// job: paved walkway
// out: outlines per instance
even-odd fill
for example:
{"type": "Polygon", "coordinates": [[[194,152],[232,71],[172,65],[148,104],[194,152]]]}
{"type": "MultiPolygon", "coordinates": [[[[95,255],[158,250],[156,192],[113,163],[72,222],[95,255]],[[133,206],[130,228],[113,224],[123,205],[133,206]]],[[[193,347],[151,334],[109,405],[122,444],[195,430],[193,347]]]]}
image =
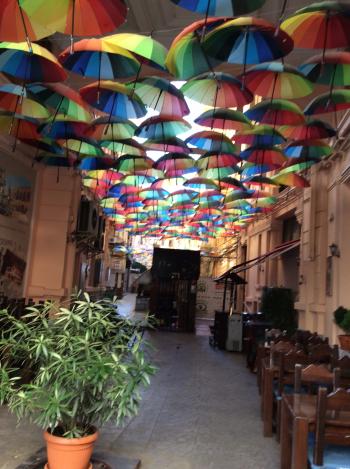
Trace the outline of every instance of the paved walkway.
{"type": "MultiPolygon", "coordinates": [[[[143,469],[279,469],[279,447],[274,439],[263,438],[255,376],[249,373],[245,367],[243,356],[214,350],[209,347],[207,337],[170,333],[153,333],[152,340],[158,351],[154,352],[154,361],[160,370],[153,379],[151,387],[145,391],[140,414],[123,429],[116,429],[110,426],[102,430],[99,445],[117,451],[121,456],[141,458],[143,469]]],[[[0,409],[0,469],[14,469],[24,455],[28,455],[41,445],[41,433],[28,425],[16,429],[14,419],[8,415],[5,409],[0,409]]]]}

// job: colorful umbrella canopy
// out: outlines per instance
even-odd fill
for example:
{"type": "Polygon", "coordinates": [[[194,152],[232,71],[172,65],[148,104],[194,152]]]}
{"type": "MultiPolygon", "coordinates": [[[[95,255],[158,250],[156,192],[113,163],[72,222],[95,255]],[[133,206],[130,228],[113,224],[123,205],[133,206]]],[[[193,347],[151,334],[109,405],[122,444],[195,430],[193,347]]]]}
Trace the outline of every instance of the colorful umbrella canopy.
{"type": "Polygon", "coordinates": [[[278,174],[279,175],[299,172],[309,168],[318,162],[318,160],[312,160],[308,158],[302,157],[297,158],[289,159],[280,170],[278,174]]]}
{"type": "Polygon", "coordinates": [[[289,34],[294,41],[295,47],[302,48],[324,49],[346,47],[350,44],[350,7],[348,4],[335,1],[324,1],[313,3],[296,11],[292,16],[288,18],[281,24],[281,28],[289,34]]]}
{"type": "Polygon", "coordinates": [[[300,126],[283,126],[278,129],[284,137],[294,140],[309,140],[329,138],[336,136],[336,130],[332,126],[325,122],[321,120],[315,119],[308,119],[306,123],[300,126]]]}
{"type": "Polygon", "coordinates": [[[124,0],[63,0],[54,4],[50,1],[52,10],[51,16],[47,18],[48,23],[54,25],[55,30],[73,36],[93,36],[102,35],[113,31],[126,21],[127,7],[124,0]]]}
{"type": "Polygon", "coordinates": [[[250,147],[240,153],[241,158],[255,165],[270,165],[270,167],[276,169],[282,166],[286,159],[282,151],[276,147],[260,146],[256,146],[254,147],[250,147]]]}
{"type": "Polygon", "coordinates": [[[83,137],[87,130],[89,126],[89,124],[79,121],[71,120],[70,118],[66,118],[62,115],[57,115],[55,120],[51,119],[42,124],[39,128],[41,134],[50,138],[57,139],[61,139],[68,138],[74,136],[83,137]]]}
{"type": "Polygon", "coordinates": [[[67,74],[54,55],[42,46],[34,43],[30,45],[26,42],[14,43],[16,42],[0,42],[0,72],[4,73],[12,77],[28,82],[58,82],[63,81],[67,78],[67,74]]]}
{"type": "MultiPolygon", "coordinates": [[[[81,156],[104,156],[103,150],[99,147],[98,143],[93,140],[85,138],[72,137],[67,139],[58,140],[57,142],[65,148],[66,148],[77,153],[81,156]]],[[[90,168],[93,169],[98,169],[96,168],[90,168]]]]}
{"type": "Polygon", "coordinates": [[[257,188],[268,186],[276,186],[277,184],[272,179],[265,176],[255,176],[242,180],[242,183],[246,186],[250,188],[259,187],[257,188]]]}
{"type": "Polygon", "coordinates": [[[127,173],[127,172],[135,174],[135,172],[146,171],[152,168],[153,164],[153,160],[145,156],[135,155],[130,155],[126,154],[128,155],[123,155],[119,157],[116,163],[116,168],[119,172],[123,172],[127,173]]]}
{"type": "Polygon", "coordinates": [[[276,129],[267,125],[259,125],[252,129],[240,132],[234,135],[232,138],[237,144],[256,145],[278,145],[284,143],[285,139],[283,135],[276,129]]]}
{"type": "Polygon", "coordinates": [[[232,177],[224,177],[226,178],[222,178],[219,182],[220,189],[241,189],[244,187],[242,182],[232,177]]]}
{"type": "Polygon", "coordinates": [[[139,79],[135,82],[129,83],[128,87],[135,91],[137,95],[142,101],[146,105],[162,114],[177,116],[182,117],[191,113],[181,91],[177,88],[168,80],[154,76],[139,79]]]}
{"type": "Polygon", "coordinates": [[[161,70],[166,70],[165,65],[167,51],[165,47],[151,37],[137,34],[127,33],[122,33],[109,36],[105,39],[108,44],[113,44],[125,49],[133,54],[139,62],[161,70]]]}
{"type": "Polygon", "coordinates": [[[305,109],[304,112],[306,116],[321,114],[330,112],[334,112],[346,110],[350,108],[350,90],[346,89],[337,89],[326,93],[319,95],[311,101],[305,109]]]}
{"type": "Polygon", "coordinates": [[[218,152],[235,154],[237,152],[237,148],[232,142],[229,138],[222,133],[211,131],[200,131],[188,137],[185,141],[186,144],[192,145],[200,149],[213,152],[214,151],[218,152]]]}
{"type": "Polygon", "coordinates": [[[38,155],[34,160],[46,166],[61,167],[71,167],[74,165],[74,161],[72,158],[68,158],[65,156],[60,156],[53,154],[54,155],[47,154],[43,154],[45,155],[38,155]]]}
{"type": "Polygon", "coordinates": [[[320,159],[331,155],[333,151],[331,147],[320,140],[298,140],[300,141],[295,141],[287,145],[284,149],[284,153],[286,156],[291,158],[304,157],[312,159],[320,159]]]}
{"type": "Polygon", "coordinates": [[[212,152],[208,152],[198,157],[200,158],[196,161],[196,165],[199,169],[204,170],[215,168],[234,167],[239,161],[240,163],[240,158],[236,155],[232,154],[212,152]]]}
{"type": "Polygon", "coordinates": [[[276,30],[276,26],[261,18],[247,17],[239,17],[227,21],[215,28],[206,35],[203,44],[204,51],[210,56],[229,63],[242,64],[255,64],[265,62],[272,61],[285,56],[291,52],[293,48],[293,40],[281,29],[276,30]]]}
{"type": "Polygon", "coordinates": [[[311,82],[328,85],[332,88],[335,87],[344,87],[350,85],[350,52],[337,51],[333,51],[311,57],[298,68],[311,82]]]}
{"type": "Polygon", "coordinates": [[[312,83],[299,71],[294,67],[277,62],[271,62],[269,63],[259,64],[249,69],[245,75],[245,83],[251,91],[260,96],[268,98],[294,99],[303,97],[312,93],[313,89],[312,83]]]}
{"type": "Polygon", "coordinates": [[[132,54],[125,49],[114,44],[106,42],[105,38],[93,38],[91,39],[84,39],[74,44],[74,49],[73,54],[70,47],[66,48],[58,57],[61,64],[68,70],[86,77],[95,78],[101,80],[111,80],[130,77],[136,74],[139,68],[140,64],[132,54]]]}
{"type": "Polygon", "coordinates": [[[79,167],[80,170],[103,170],[108,169],[114,166],[115,165],[115,161],[113,159],[104,157],[86,157],[80,162],[79,167]]]}
{"type": "Polygon", "coordinates": [[[39,103],[35,96],[29,91],[25,87],[8,83],[6,84],[0,85],[0,109],[19,114],[29,117],[41,119],[45,119],[49,117],[50,113],[43,105],[39,103]]]}
{"type": "Polygon", "coordinates": [[[190,153],[190,150],[187,145],[184,141],[176,137],[171,137],[173,138],[149,139],[144,142],[144,146],[149,150],[160,151],[165,152],[186,153],[190,153]]]}
{"type": "Polygon", "coordinates": [[[264,4],[266,0],[171,0],[172,2],[181,7],[191,11],[213,16],[227,16],[225,17],[236,16],[246,14],[258,9],[264,4]]]}
{"type": "Polygon", "coordinates": [[[202,177],[210,179],[218,180],[220,182],[221,179],[231,176],[233,174],[237,173],[237,168],[233,166],[232,167],[227,166],[223,167],[211,168],[205,169],[201,169],[198,174],[202,177]]]}
{"type": "Polygon", "coordinates": [[[15,114],[11,112],[2,111],[0,114],[0,133],[10,135],[16,138],[23,139],[35,140],[40,138],[40,135],[38,131],[38,120],[31,118],[29,118],[19,114],[15,114]]]}
{"type": "Polygon", "coordinates": [[[187,131],[192,127],[189,123],[180,117],[163,115],[151,117],[142,122],[142,124],[137,128],[136,134],[138,137],[145,138],[155,139],[176,137],[177,135],[187,131]]]}
{"type": "Polygon", "coordinates": [[[297,174],[289,173],[285,173],[287,174],[282,174],[275,176],[272,178],[275,183],[287,186],[298,187],[303,188],[310,187],[310,183],[304,178],[301,176],[297,174]]]}
{"type": "Polygon", "coordinates": [[[198,76],[188,81],[180,88],[184,95],[193,100],[214,108],[222,108],[241,107],[249,103],[253,100],[253,96],[247,87],[245,87],[241,81],[229,74],[219,72],[217,73],[206,73],[198,76]]]}
{"type": "Polygon", "coordinates": [[[173,41],[169,50],[166,60],[166,65],[168,69],[176,78],[186,80],[202,73],[213,71],[213,67],[217,65],[218,61],[208,56],[204,51],[201,39],[205,33],[224,22],[226,18],[218,18],[214,17],[194,22],[183,30],[173,41]]]}
{"type": "Polygon", "coordinates": [[[95,82],[85,86],[80,89],[80,93],[83,99],[94,107],[113,116],[121,118],[137,118],[142,117],[148,112],[140,98],[131,91],[126,85],[106,80],[108,81],[95,82]]]}
{"type": "Polygon", "coordinates": [[[199,125],[212,128],[213,129],[228,130],[232,130],[239,131],[246,130],[252,127],[250,119],[242,113],[242,112],[230,109],[210,109],[202,114],[193,121],[199,125]]]}
{"type": "Polygon", "coordinates": [[[86,131],[87,136],[96,140],[120,140],[131,139],[134,135],[137,129],[136,125],[132,122],[128,120],[115,117],[110,118],[103,116],[94,120],[86,131]]]}
{"type": "Polygon", "coordinates": [[[290,101],[283,99],[272,99],[263,101],[251,107],[244,114],[252,121],[260,122],[264,124],[270,124],[274,126],[279,125],[298,125],[303,124],[305,120],[303,112],[298,105],[290,101]]]}
{"type": "Polygon", "coordinates": [[[201,177],[197,177],[186,180],[183,185],[190,188],[194,189],[199,192],[206,191],[212,189],[212,190],[216,190],[220,189],[216,182],[210,179],[205,178],[201,177]]]}
{"type": "Polygon", "coordinates": [[[119,154],[120,156],[124,154],[144,156],[145,152],[144,146],[139,143],[133,139],[125,139],[120,141],[114,140],[113,141],[107,140],[103,140],[99,142],[101,146],[107,153],[107,150],[113,154],[119,154]]]}
{"type": "Polygon", "coordinates": [[[27,86],[27,88],[32,94],[36,96],[37,100],[44,104],[45,106],[53,109],[56,115],[61,114],[65,116],[65,118],[70,118],[77,121],[90,122],[91,118],[90,110],[86,103],[82,99],[80,95],[76,91],[64,84],[60,83],[34,83],[27,86]]]}
{"type": "Polygon", "coordinates": [[[168,175],[173,176],[171,175],[177,176],[186,173],[189,169],[193,169],[194,165],[194,161],[192,157],[186,154],[182,153],[167,153],[157,160],[154,164],[155,168],[159,169],[163,171],[168,175]]]}

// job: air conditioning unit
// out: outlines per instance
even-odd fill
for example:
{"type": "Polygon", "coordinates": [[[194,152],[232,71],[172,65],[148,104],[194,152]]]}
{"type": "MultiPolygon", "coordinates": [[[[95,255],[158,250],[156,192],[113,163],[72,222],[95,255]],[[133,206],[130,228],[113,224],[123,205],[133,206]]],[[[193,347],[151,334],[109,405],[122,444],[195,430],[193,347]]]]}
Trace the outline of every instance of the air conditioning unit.
{"type": "Polygon", "coordinates": [[[231,351],[241,352],[243,347],[243,324],[242,315],[234,313],[228,317],[228,328],[226,344],[226,350],[231,351]]]}
{"type": "Polygon", "coordinates": [[[99,229],[99,215],[98,208],[97,204],[93,201],[86,200],[82,200],[80,204],[77,227],[76,231],[78,235],[89,237],[97,237],[99,229]]]}

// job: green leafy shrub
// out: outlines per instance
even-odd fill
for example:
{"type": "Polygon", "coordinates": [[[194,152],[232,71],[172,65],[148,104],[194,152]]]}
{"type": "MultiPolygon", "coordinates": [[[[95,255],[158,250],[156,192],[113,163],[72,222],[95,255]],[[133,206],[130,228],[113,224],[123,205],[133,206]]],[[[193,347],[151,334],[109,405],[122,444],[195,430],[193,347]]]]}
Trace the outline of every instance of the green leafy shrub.
{"type": "Polygon", "coordinates": [[[265,318],[272,323],[272,327],[282,330],[286,330],[289,335],[293,334],[297,327],[296,313],[294,307],[294,297],[291,289],[280,287],[264,287],[262,295],[261,306],[261,311],[265,314],[265,318]]]}
{"type": "Polygon", "coordinates": [[[2,333],[0,343],[0,354],[2,361],[0,368],[0,402],[5,403],[18,418],[29,418],[44,429],[50,429],[51,433],[70,438],[79,437],[89,434],[93,425],[100,426],[110,421],[120,424],[126,418],[136,414],[141,399],[140,387],[148,384],[155,369],[147,359],[148,342],[143,338],[142,331],[145,324],[135,323],[117,314],[113,300],[105,299],[94,302],[85,293],[82,299],[73,297],[68,308],[58,306],[50,302],[29,308],[21,320],[16,318],[6,310],[0,311],[0,329],[2,333]],[[29,363],[32,370],[32,378],[30,383],[22,383],[19,377],[18,363],[29,363]],[[15,362],[16,367],[10,365],[15,362]]]}
{"type": "Polygon", "coordinates": [[[337,325],[342,328],[342,324],[348,311],[347,309],[342,306],[339,306],[334,312],[334,320],[337,325]]]}
{"type": "Polygon", "coordinates": [[[350,310],[347,310],[346,315],[345,313],[344,318],[342,322],[340,327],[341,327],[346,334],[350,334],[350,310]]]}

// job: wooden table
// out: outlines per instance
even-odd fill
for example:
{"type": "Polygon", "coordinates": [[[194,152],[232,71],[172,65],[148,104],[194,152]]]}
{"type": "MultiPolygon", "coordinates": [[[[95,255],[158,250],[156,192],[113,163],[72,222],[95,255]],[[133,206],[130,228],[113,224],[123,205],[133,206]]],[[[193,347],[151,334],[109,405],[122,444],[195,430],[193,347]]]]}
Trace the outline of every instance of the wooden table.
{"type": "MultiPolygon", "coordinates": [[[[316,410],[317,396],[305,394],[282,395],[281,437],[281,469],[307,469],[308,465],[308,433],[314,430],[316,415],[316,410]]],[[[339,420],[341,420],[342,424],[350,427],[350,412],[345,412],[339,414],[339,420]]]]}

